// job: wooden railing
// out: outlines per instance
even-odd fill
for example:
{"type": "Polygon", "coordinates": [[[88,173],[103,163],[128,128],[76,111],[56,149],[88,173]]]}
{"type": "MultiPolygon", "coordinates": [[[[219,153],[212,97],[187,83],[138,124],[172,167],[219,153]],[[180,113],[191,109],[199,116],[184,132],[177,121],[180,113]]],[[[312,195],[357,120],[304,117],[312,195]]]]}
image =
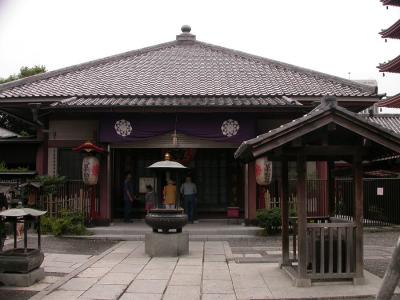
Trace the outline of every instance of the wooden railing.
{"type": "Polygon", "coordinates": [[[90,207],[90,203],[91,187],[84,185],[82,181],[67,181],[57,189],[53,195],[40,195],[38,203],[38,208],[48,211],[48,216],[53,217],[59,216],[60,212],[63,210],[82,213],[85,217],[89,217],[90,207]]]}
{"type": "Polygon", "coordinates": [[[311,279],[329,278],[333,279],[344,278],[353,278],[355,270],[355,253],[354,249],[355,241],[355,229],[356,227],[354,223],[307,223],[308,273],[311,279]]]}

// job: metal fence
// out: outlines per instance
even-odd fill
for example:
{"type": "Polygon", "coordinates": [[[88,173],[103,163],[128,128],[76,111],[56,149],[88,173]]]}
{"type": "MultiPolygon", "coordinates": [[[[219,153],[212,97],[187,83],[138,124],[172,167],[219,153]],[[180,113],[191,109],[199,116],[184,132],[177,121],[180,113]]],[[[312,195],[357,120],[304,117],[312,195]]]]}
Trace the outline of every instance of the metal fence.
{"type": "MultiPolygon", "coordinates": [[[[328,214],[327,187],[327,180],[322,180],[314,179],[312,180],[307,180],[307,186],[306,184],[307,194],[307,214],[312,217],[319,216],[325,216],[328,214]]],[[[276,207],[280,207],[280,183],[277,179],[269,185],[267,189],[267,196],[268,198],[266,206],[272,208],[276,207]]],[[[290,207],[294,207],[294,203],[296,202],[296,180],[289,180],[289,201],[290,207]]]]}
{"type": "MultiPolygon", "coordinates": [[[[376,178],[365,178],[363,181],[364,203],[364,225],[369,226],[384,226],[396,224],[400,224],[400,179],[396,178],[386,178],[382,179],[376,178]]],[[[347,179],[337,178],[335,181],[335,209],[334,211],[335,217],[346,220],[352,220],[354,212],[354,188],[352,179],[347,179]]],[[[327,180],[307,180],[307,212],[308,216],[325,216],[329,214],[328,209],[328,205],[327,180]]],[[[265,207],[280,207],[279,186],[279,181],[275,181],[267,188],[268,198],[268,203],[265,207]]],[[[293,207],[296,200],[296,180],[289,180],[289,201],[293,207]]]]}

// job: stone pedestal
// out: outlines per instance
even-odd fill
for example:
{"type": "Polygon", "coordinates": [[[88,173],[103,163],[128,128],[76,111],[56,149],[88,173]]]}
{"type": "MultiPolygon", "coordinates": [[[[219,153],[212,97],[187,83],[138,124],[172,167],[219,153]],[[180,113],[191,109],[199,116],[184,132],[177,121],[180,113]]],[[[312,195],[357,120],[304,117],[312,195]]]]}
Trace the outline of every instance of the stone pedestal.
{"type": "Polygon", "coordinates": [[[152,232],[145,234],[145,250],[146,254],[152,257],[174,257],[187,254],[189,253],[189,233],[185,232],[177,233],[158,233],[152,232]]]}
{"type": "Polygon", "coordinates": [[[30,271],[31,272],[20,274],[22,273],[0,273],[0,285],[11,286],[24,287],[28,287],[35,283],[41,280],[45,277],[45,273],[43,268],[37,268],[37,269],[30,271]]]}

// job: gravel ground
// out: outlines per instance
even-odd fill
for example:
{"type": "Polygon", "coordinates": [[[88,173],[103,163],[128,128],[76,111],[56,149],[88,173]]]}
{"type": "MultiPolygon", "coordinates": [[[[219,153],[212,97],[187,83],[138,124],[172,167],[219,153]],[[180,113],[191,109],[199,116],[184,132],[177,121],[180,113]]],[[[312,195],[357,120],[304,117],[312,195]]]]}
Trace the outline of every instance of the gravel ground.
{"type": "Polygon", "coordinates": [[[4,290],[2,289],[1,291],[1,295],[0,299],[15,300],[26,300],[30,298],[36,294],[38,292],[32,291],[22,291],[8,290],[4,290]]]}
{"type": "Polygon", "coordinates": [[[364,237],[364,244],[367,245],[379,246],[388,247],[394,247],[400,235],[400,231],[383,231],[379,232],[365,232],[364,237]]]}
{"type": "MultiPolygon", "coordinates": [[[[381,258],[368,259],[367,256],[364,262],[366,270],[382,278],[390,261],[389,257],[382,257],[381,252],[379,248],[385,248],[386,252],[388,247],[394,247],[400,235],[400,230],[395,230],[393,231],[382,231],[372,232],[366,231],[364,234],[364,244],[368,250],[368,255],[381,258]]],[[[233,254],[246,253],[258,253],[265,257],[264,251],[271,247],[281,247],[281,239],[279,235],[260,237],[256,239],[248,239],[229,241],[233,254]]],[[[292,245],[291,239],[289,244],[292,245]]]]}

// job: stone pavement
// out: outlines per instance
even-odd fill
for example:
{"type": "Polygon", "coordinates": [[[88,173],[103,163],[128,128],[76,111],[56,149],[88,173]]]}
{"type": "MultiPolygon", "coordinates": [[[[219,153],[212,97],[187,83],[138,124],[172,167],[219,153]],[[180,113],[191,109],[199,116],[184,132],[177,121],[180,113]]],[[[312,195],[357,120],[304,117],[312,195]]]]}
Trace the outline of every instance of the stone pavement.
{"type": "Polygon", "coordinates": [[[310,288],[294,288],[289,278],[279,268],[277,263],[252,264],[248,263],[235,263],[229,243],[220,241],[190,241],[190,255],[174,258],[149,258],[144,251],[144,243],[140,241],[124,241],[106,251],[98,257],[94,257],[60,281],[52,284],[32,298],[32,300],[45,299],[55,299],[59,300],[68,299],[119,299],[123,300],[134,299],[267,299],[296,298],[300,299],[326,297],[370,296],[376,293],[381,281],[378,277],[366,272],[367,285],[357,286],[347,283],[335,284],[334,290],[326,285],[316,285],[310,288]]]}

